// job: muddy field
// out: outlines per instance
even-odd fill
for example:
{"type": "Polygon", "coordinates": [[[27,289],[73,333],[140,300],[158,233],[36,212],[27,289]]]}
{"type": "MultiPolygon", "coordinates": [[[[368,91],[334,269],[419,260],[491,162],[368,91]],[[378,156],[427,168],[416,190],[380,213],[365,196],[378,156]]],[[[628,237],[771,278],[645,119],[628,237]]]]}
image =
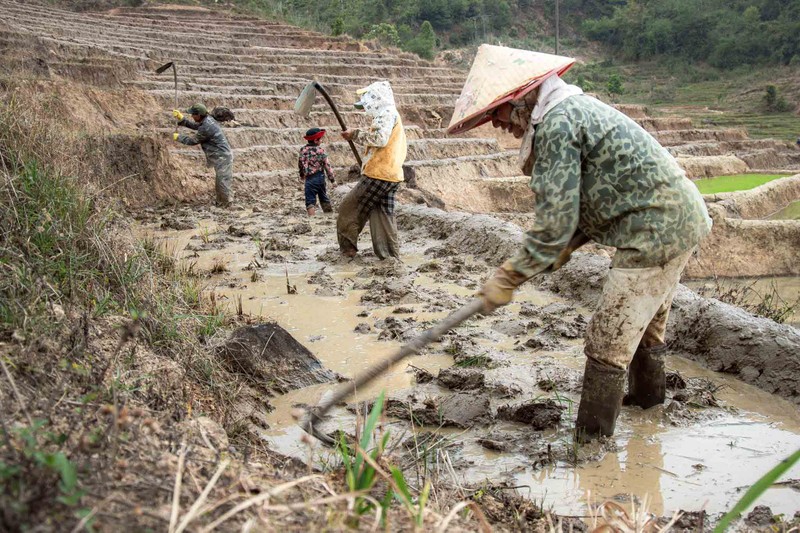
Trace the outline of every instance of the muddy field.
{"type": "MultiPolygon", "coordinates": [[[[590,316],[589,306],[541,288],[548,281],[527,284],[513,304],[493,315],[475,318],[410,360],[398,365],[384,378],[338,409],[321,429],[354,433],[357,417],[382,390],[388,395],[385,429],[390,431],[393,453],[410,472],[423,467],[451,485],[475,488],[483,483],[502,484],[564,515],[584,516],[589,492],[594,499],[650,496],[652,511],[663,514],[680,509],[718,514],[740,497],[741,490],[800,443],[800,415],[794,405],[723,374],[715,373],[674,354],[668,361],[670,390],[667,404],[650,410],[624,408],[614,440],[578,449],[571,441],[584,361],[581,337],[590,316]]],[[[351,261],[341,259],[335,244],[335,220],[331,215],[306,218],[300,192],[263,199],[227,212],[211,209],[150,210],[135,231],[161,241],[206,280],[208,293],[231,308],[276,321],[317,356],[324,366],[346,379],[392,351],[470,299],[495,264],[459,250],[445,234],[436,239],[436,229],[419,220],[417,228],[401,213],[403,262],[378,261],[369,250],[368,235],[363,235],[361,255],[351,261]],[[287,294],[287,282],[297,293],[287,294]]],[[[271,413],[254,413],[250,420],[273,450],[321,466],[336,463],[336,454],[321,445],[309,445],[292,417],[293,408],[316,404],[334,382],[299,389],[270,399],[271,413]]],[[[769,490],[762,503],[789,516],[800,508],[800,494],[788,486],[769,490]]]]}

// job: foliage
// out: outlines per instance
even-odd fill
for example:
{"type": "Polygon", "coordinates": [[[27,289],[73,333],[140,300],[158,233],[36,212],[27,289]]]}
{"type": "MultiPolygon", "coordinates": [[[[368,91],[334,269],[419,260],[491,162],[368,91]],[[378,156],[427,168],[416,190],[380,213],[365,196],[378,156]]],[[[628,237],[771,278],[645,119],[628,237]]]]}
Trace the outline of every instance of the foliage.
{"type": "Polygon", "coordinates": [[[609,94],[615,95],[624,94],[624,89],[621,77],[617,74],[612,74],[609,78],[606,87],[609,94]]]}
{"type": "Polygon", "coordinates": [[[403,49],[415,53],[424,59],[433,59],[434,55],[434,48],[436,44],[436,36],[430,22],[426,21],[422,25],[419,34],[409,42],[403,45],[403,49]]]}
{"type": "Polygon", "coordinates": [[[366,39],[374,39],[386,46],[398,46],[400,43],[400,39],[396,28],[393,24],[381,23],[372,26],[370,30],[364,37],[366,39]]]}
{"type": "Polygon", "coordinates": [[[735,520],[746,510],[768,489],[785,473],[800,461],[800,449],[799,449],[782,461],[753,484],[731,510],[723,516],[714,529],[714,533],[724,533],[733,521],[735,520]]]}
{"type": "Polygon", "coordinates": [[[773,112],[782,112],[789,111],[791,107],[782,96],[778,96],[778,91],[775,85],[767,85],[765,91],[764,102],[768,111],[773,112]]]}
{"type": "MultiPolygon", "coordinates": [[[[705,0],[701,3],[690,0],[666,0],[657,2],[628,1],[597,19],[587,18],[583,24],[583,30],[588,37],[605,43],[628,59],[638,60],[659,56],[676,56],[693,61],[708,60],[711,65],[728,69],[743,65],[771,63],[787,64],[800,53],[800,3],[777,0],[705,0]]],[[[603,13],[598,7],[595,12],[603,13]]]]}
{"type": "MultiPolygon", "coordinates": [[[[359,491],[367,491],[372,488],[376,480],[376,469],[366,461],[360,453],[356,453],[354,457],[346,441],[346,436],[342,434],[339,441],[338,450],[345,468],[345,478],[349,489],[354,492],[359,491]]],[[[382,392],[374,404],[364,425],[359,442],[360,449],[365,450],[373,461],[377,461],[385,449],[390,434],[386,433],[377,441],[377,445],[371,451],[367,451],[377,425],[378,419],[382,412],[385,393],[382,392]]],[[[364,498],[358,498],[356,505],[356,512],[360,515],[372,509],[372,504],[364,498]]]]}
{"type": "Polygon", "coordinates": [[[59,448],[67,439],[66,435],[45,431],[46,420],[34,420],[31,425],[14,428],[9,435],[4,433],[4,448],[8,447],[4,454],[6,457],[16,455],[17,460],[12,463],[7,463],[0,459],[0,497],[7,516],[12,513],[23,520],[22,527],[32,505],[52,507],[60,505],[69,508],[73,508],[79,505],[85,492],[79,486],[77,468],[59,448]]]}

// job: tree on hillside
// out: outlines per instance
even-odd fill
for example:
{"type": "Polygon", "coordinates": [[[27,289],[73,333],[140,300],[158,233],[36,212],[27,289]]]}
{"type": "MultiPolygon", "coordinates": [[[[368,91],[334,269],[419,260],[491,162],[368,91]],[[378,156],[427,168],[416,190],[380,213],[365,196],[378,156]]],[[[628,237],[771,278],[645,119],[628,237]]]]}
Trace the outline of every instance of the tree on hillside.
{"type": "Polygon", "coordinates": [[[426,20],[422,25],[419,32],[414,39],[407,43],[404,49],[417,54],[426,59],[433,59],[435,54],[434,50],[436,43],[436,35],[430,22],[426,20]]]}

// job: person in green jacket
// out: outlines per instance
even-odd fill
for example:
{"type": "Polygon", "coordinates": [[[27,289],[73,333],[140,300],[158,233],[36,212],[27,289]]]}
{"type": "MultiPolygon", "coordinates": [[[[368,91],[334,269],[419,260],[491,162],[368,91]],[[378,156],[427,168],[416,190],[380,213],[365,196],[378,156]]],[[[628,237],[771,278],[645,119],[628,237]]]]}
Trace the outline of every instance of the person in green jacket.
{"type": "Polygon", "coordinates": [[[487,313],[510,302],[515,289],[536,274],[562,266],[574,249],[590,240],[616,248],[611,269],[597,309],[587,329],[584,350],[587,357],[576,424],[576,438],[582,442],[613,434],[622,403],[648,408],[665,401],[664,340],[668,313],[680,276],[694,248],[710,232],[711,222],[701,195],[669,153],[650,134],[624,114],[561,80],[559,76],[574,63],[574,59],[485,45],[479,51],[448,131],[463,131],[487,121],[521,139],[520,165],[531,177],[530,186],[535,194],[535,221],[524,237],[521,248],[483,285],[480,293],[487,313]],[[525,80],[522,85],[509,87],[516,75],[525,80]],[[626,372],[629,392],[625,396],[626,372]]]}
{"type": "Polygon", "coordinates": [[[233,199],[232,183],[233,177],[233,153],[222,129],[218,122],[208,114],[206,106],[202,104],[195,104],[185,112],[191,115],[191,120],[184,117],[183,113],[178,110],[173,110],[173,116],[179,121],[178,125],[197,131],[196,135],[173,134],[174,140],[188,146],[200,144],[203,151],[206,156],[207,166],[215,168],[215,183],[216,205],[220,207],[229,207],[233,199]]]}

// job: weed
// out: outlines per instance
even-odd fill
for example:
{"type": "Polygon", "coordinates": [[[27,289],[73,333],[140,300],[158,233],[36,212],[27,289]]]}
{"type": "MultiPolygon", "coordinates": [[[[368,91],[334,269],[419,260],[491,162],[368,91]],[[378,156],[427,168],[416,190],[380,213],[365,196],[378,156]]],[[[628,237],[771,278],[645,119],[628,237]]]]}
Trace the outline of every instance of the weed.
{"type": "Polygon", "coordinates": [[[222,258],[216,257],[213,262],[210,270],[210,274],[220,274],[224,273],[228,271],[227,265],[222,258]]]}
{"type": "Polygon", "coordinates": [[[792,316],[800,305],[800,299],[793,302],[788,302],[781,297],[774,282],[770,283],[766,289],[762,290],[757,288],[757,280],[743,283],[729,282],[722,281],[718,278],[713,278],[713,283],[697,289],[698,294],[710,298],[714,298],[725,303],[739,307],[755,315],[767,318],[782,324],[788,318],[792,316]]]}
{"type": "MultiPolygon", "coordinates": [[[[362,454],[356,453],[354,458],[346,440],[345,435],[341,433],[339,441],[338,450],[345,468],[345,478],[349,489],[354,492],[359,491],[368,491],[374,485],[376,478],[376,470],[364,458],[362,454]]],[[[383,391],[374,403],[363,428],[360,439],[356,436],[360,449],[365,451],[373,461],[378,460],[385,449],[389,436],[388,431],[379,439],[376,446],[367,452],[383,408],[385,394],[383,391]]],[[[359,498],[356,503],[355,510],[358,516],[368,512],[374,505],[364,498],[359,498]]]]}
{"type": "Polygon", "coordinates": [[[491,359],[484,355],[477,355],[460,359],[454,362],[453,366],[459,368],[482,367],[486,367],[490,363],[491,359]]]}
{"type": "Polygon", "coordinates": [[[46,420],[34,420],[31,425],[14,428],[7,437],[4,446],[11,448],[5,451],[16,455],[17,459],[13,464],[0,460],[0,495],[8,511],[16,516],[24,527],[26,517],[33,511],[32,506],[51,506],[56,502],[68,508],[76,508],[80,503],[85,492],[80,488],[76,467],[60,449],[66,440],[67,436],[46,431],[46,420]],[[57,483],[53,483],[53,478],[57,478],[57,483]]]}

